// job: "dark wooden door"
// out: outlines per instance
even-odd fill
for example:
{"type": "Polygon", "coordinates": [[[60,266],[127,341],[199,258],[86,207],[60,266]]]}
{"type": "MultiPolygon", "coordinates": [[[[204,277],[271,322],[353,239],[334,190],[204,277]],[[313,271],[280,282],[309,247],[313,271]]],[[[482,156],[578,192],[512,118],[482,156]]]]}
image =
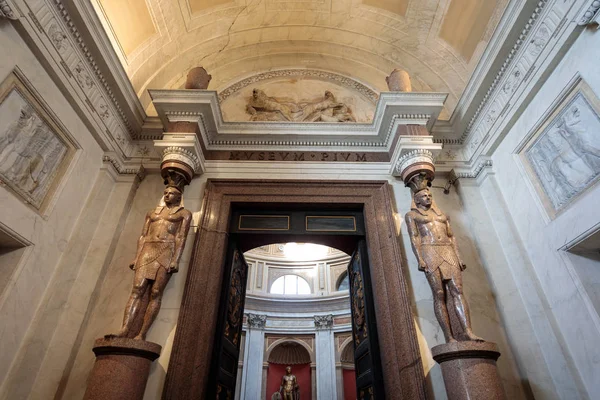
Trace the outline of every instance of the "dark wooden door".
{"type": "Polygon", "coordinates": [[[384,399],[383,383],[376,325],[372,290],[367,249],[365,239],[360,239],[356,250],[353,254],[348,267],[353,331],[354,350],[357,396],[358,400],[384,399]]]}
{"type": "Polygon", "coordinates": [[[248,270],[248,266],[241,251],[238,247],[236,241],[232,239],[229,243],[223,280],[223,290],[221,291],[220,308],[218,320],[218,331],[221,335],[216,338],[212,364],[208,398],[212,399],[233,400],[234,398],[243,320],[243,314],[248,270]]]}

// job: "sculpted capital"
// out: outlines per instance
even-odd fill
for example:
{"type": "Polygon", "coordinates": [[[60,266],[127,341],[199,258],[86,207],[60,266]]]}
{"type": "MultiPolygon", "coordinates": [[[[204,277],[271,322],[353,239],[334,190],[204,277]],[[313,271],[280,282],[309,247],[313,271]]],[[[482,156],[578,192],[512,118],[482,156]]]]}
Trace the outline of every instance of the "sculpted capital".
{"type": "Polygon", "coordinates": [[[266,323],[267,316],[265,315],[253,314],[248,313],[250,314],[247,314],[247,323],[250,328],[258,329],[262,329],[265,327],[266,323]]]}
{"type": "Polygon", "coordinates": [[[314,321],[316,329],[319,330],[331,329],[333,326],[333,315],[318,315],[314,316],[314,321]]]}

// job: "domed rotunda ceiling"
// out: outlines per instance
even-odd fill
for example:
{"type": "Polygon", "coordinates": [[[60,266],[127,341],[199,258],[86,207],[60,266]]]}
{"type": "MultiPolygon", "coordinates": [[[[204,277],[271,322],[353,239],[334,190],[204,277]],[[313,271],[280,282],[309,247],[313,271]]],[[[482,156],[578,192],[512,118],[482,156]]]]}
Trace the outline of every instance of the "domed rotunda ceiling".
{"type": "Polygon", "coordinates": [[[220,92],[245,79],[271,71],[302,69],[326,72],[351,78],[374,92],[387,91],[386,76],[397,67],[410,73],[414,91],[450,93],[441,119],[447,119],[456,107],[470,77],[506,7],[509,0],[179,0],[91,0],[138,96],[149,115],[155,115],[147,89],[175,89],[183,87],[187,73],[193,67],[202,66],[213,76],[208,89],[220,92]]]}

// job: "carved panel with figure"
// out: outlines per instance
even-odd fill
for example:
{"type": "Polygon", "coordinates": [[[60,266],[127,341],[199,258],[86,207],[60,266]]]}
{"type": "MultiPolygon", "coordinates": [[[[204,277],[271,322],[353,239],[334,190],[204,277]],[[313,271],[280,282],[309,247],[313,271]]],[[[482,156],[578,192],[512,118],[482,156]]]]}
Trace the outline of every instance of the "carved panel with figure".
{"type": "Polygon", "coordinates": [[[588,85],[581,81],[554,109],[544,120],[520,153],[528,171],[533,178],[534,185],[551,217],[562,210],[600,178],[600,102],[588,85]]]}
{"type": "Polygon", "coordinates": [[[250,120],[255,121],[308,122],[357,122],[350,107],[343,103],[338,101],[332,91],[326,90],[322,98],[318,98],[311,101],[294,102],[290,99],[271,97],[266,94],[263,90],[255,88],[252,93],[252,97],[250,98],[246,107],[246,111],[251,115],[250,120]]]}
{"type": "Polygon", "coordinates": [[[35,93],[21,72],[17,68],[0,84],[0,180],[26,203],[42,213],[48,204],[52,193],[69,164],[76,149],[74,144],[65,132],[65,128],[51,115],[51,111],[35,93]]]}

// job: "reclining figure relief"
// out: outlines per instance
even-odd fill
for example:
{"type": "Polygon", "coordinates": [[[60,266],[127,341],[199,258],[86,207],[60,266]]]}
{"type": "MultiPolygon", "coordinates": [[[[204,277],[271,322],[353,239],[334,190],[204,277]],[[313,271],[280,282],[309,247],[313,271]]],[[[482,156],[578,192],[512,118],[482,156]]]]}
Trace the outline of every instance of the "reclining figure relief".
{"type": "Polygon", "coordinates": [[[322,98],[314,101],[295,103],[267,96],[263,90],[258,89],[254,89],[253,94],[246,107],[246,111],[251,115],[250,120],[255,121],[324,122],[332,123],[337,122],[357,122],[350,108],[342,102],[338,102],[332,92],[327,90],[322,98]]]}

